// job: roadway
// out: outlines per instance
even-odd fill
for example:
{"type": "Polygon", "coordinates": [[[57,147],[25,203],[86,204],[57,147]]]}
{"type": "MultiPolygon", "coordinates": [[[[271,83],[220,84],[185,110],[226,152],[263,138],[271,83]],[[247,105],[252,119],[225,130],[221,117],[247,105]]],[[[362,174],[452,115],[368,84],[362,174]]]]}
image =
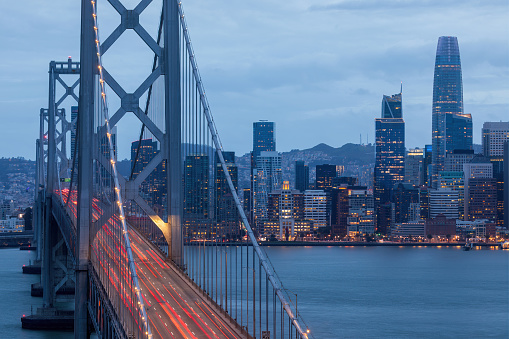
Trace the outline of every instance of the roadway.
{"type": "Polygon", "coordinates": [[[147,313],[154,338],[241,338],[240,334],[222,316],[189,282],[181,278],[174,268],[164,261],[159,251],[153,248],[153,246],[140,237],[137,233],[130,231],[130,237],[143,296],[147,307],[147,313]]]}
{"type": "MultiPolygon", "coordinates": [[[[192,339],[211,338],[243,338],[234,324],[231,324],[212,303],[208,302],[199,290],[188,281],[182,278],[180,273],[172,266],[168,264],[160,251],[131,228],[129,234],[135,264],[151,330],[154,338],[187,338],[192,339]]],[[[102,227],[92,245],[92,251],[100,267],[96,267],[115,289],[120,299],[116,304],[124,304],[129,311],[128,317],[136,318],[132,313],[132,306],[135,302],[131,298],[129,276],[125,271],[125,264],[120,264],[120,260],[127,262],[125,252],[121,250],[117,254],[113,249],[119,250],[120,238],[115,230],[119,225],[119,219],[114,215],[102,227]],[[104,264],[107,258],[116,265],[104,264]]],[[[72,193],[68,206],[71,214],[76,217],[76,195],[72,193]]],[[[102,213],[102,209],[97,205],[101,203],[94,198],[93,207],[93,216],[96,221],[102,213]]],[[[66,197],[68,193],[64,189],[62,193],[66,197]]]]}

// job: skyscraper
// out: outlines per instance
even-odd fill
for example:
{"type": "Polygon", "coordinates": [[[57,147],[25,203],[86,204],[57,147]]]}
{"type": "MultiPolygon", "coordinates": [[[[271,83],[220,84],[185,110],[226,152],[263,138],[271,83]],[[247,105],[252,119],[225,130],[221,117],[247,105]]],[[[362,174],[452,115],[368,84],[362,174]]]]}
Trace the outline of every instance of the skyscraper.
{"type": "MultiPolygon", "coordinates": [[[[216,153],[215,184],[215,188],[214,192],[215,196],[215,217],[220,235],[228,235],[233,236],[239,234],[239,216],[234,199],[229,187],[222,165],[216,153]]],[[[235,152],[223,152],[223,156],[235,190],[238,190],[238,168],[235,164],[235,152]]]]}
{"type": "Polygon", "coordinates": [[[267,212],[268,206],[268,195],[273,191],[281,188],[282,180],[281,155],[277,152],[262,151],[256,158],[255,167],[252,172],[253,182],[253,188],[252,192],[253,196],[253,213],[255,226],[260,234],[263,232],[263,222],[268,220],[268,216],[267,212]]]}
{"type": "Polygon", "coordinates": [[[263,221],[267,220],[267,207],[268,195],[272,190],[280,188],[281,180],[281,156],[276,152],[275,129],[275,123],[263,120],[253,123],[253,150],[251,153],[251,197],[250,201],[252,205],[250,206],[251,213],[250,218],[254,223],[256,228],[261,231],[263,221]],[[276,177],[272,178],[273,174],[276,177]]]}
{"type": "MultiPolygon", "coordinates": [[[[163,205],[163,200],[166,184],[166,172],[165,163],[163,160],[155,169],[140,185],[140,190],[143,194],[144,199],[151,205],[155,204],[159,205],[163,205]]],[[[157,140],[156,142],[151,139],[143,139],[139,141],[132,142],[131,147],[131,156],[130,173],[132,170],[132,179],[136,178],[155,156],[159,153],[157,140]]]]}
{"type": "Polygon", "coordinates": [[[187,155],[185,159],[184,170],[184,218],[189,219],[207,219],[209,216],[209,156],[201,153],[196,155],[187,155]]]}
{"type": "Polygon", "coordinates": [[[269,122],[265,120],[261,120],[258,122],[253,122],[253,155],[257,156],[263,151],[276,151],[275,122],[269,122]]]}
{"type": "Polygon", "coordinates": [[[375,206],[377,217],[377,230],[383,234],[388,233],[388,228],[390,224],[390,213],[387,213],[390,208],[390,190],[398,183],[404,181],[405,159],[405,124],[402,116],[402,93],[389,96],[383,96],[382,105],[382,118],[375,119],[376,150],[376,154],[374,176],[374,190],[375,206]]]}
{"type": "Polygon", "coordinates": [[[320,165],[316,165],[316,189],[318,189],[325,190],[329,188],[332,188],[332,179],[338,176],[337,175],[336,165],[324,164],[320,165]]]}
{"type": "Polygon", "coordinates": [[[437,48],[435,64],[433,91],[432,120],[432,187],[436,188],[438,181],[438,173],[444,170],[446,155],[452,153],[454,149],[472,149],[472,120],[470,114],[464,114],[463,103],[462,76],[459,50],[457,38],[449,36],[444,36],[439,38],[437,48]]]}
{"type": "Polygon", "coordinates": [[[304,161],[296,161],[295,164],[295,189],[299,190],[299,191],[303,192],[309,188],[309,166],[305,165],[304,161]]]}
{"type": "Polygon", "coordinates": [[[509,140],[509,122],[484,122],[482,130],[482,138],[483,153],[485,157],[494,157],[492,156],[503,157],[504,143],[509,140]]]}

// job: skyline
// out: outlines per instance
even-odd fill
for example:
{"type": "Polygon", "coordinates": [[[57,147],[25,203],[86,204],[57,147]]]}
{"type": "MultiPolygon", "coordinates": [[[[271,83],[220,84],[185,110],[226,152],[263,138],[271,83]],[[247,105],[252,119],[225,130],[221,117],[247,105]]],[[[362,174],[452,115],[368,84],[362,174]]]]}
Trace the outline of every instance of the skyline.
{"type": "MultiPolygon", "coordinates": [[[[382,96],[397,93],[403,81],[403,103],[407,134],[407,148],[420,147],[431,143],[432,86],[435,52],[439,35],[458,36],[462,62],[465,112],[472,114],[474,143],[481,144],[481,130],[483,122],[505,120],[509,109],[509,63],[508,24],[509,5],[503,1],[480,3],[473,1],[427,1],[424,5],[398,1],[368,1],[361,3],[345,1],[332,4],[320,0],[311,7],[303,0],[284,5],[273,1],[263,1],[247,5],[221,1],[213,3],[188,1],[183,3],[197,59],[214,118],[225,149],[244,154],[252,148],[251,127],[253,122],[263,119],[277,122],[278,151],[308,148],[322,142],[337,147],[349,142],[358,144],[360,133],[364,142],[374,143],[374,119],[379,116],[382,96]]],[[[15,3],[5,5],[6,20],[0,26],[12,35],[5,37],[4,46],[9,52],[0,57],[2,110],[4,121],[0,142],[18,145],[4,150],[2,157],[19,156],[35,160],[35,142],[38,132],[39,108],[47,106],[47,69],[50,60],[65,61],[70,54],[76,62],[79,55],[79,3],[55,1],[52,7],[27,12],[26,7],[37,8],[38,2],[30,1],[22,6],[15,3]],[[56,25],[53,14],[59,18],[56,25]]],[[[137,127],[131,133],[119,127],[119,159],[129,158],[130,143],[137,139],[137,127]]],[[[103,39],[118,21],[111,11],[101,5],[100,27],[103,39]]],[[[147,14],[158,16],[160,2],[156,1],[147,9],[147,14]]],[[[137,70],[127,61],[121,65],[108,66],[112,73],[120,71],[120,66],[137,70]]],[[[143,77],[148,73],[148,66],[133,75],[143,77]]],[[[150,65],[151,60],[141,53],[137,56],[150,65]]]]}

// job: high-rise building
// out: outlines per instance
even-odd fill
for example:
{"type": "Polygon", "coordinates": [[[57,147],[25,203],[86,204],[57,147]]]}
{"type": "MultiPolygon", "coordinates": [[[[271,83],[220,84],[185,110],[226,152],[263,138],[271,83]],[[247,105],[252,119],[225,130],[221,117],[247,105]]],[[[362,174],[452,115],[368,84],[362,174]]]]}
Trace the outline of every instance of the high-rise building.
{"type": "Polygon", "coordinates": [[[391,96],[383,95],[382,104],[382,118],[389,118],[394,119],[403,118],[402,113],[402,90],[400,93],[391,96]]]}
{"type": "Polygon", "coordinates": [[[348,234],[352,235],[374,234],[375,230],[374,201],[374,199],[372,194],[368,192],[367,187],[349,187],[349,211],[347,223],[348,225],[348,234]]]}
{"type": "Polygon", "coordinates": [[[375,119],[376,133],[376,154],[374,176],[374,190],[375,206],[377,217],[377,231],[383,234],[387,234],[390,226],[390,207],[390,190],[398,183],[404,181],[405,147],[405,124],[402,116],[402,93],[389,96],[383,96],[382,105],[382,118],[375,119]]]}
{"type": "Polygon", "coordinates": [[[267,212],[268,194],[274,190],[279,189],[282,182],[281,163],[281,158],[280,154],[276,152],[275,123],[263,120],[253,123],[253,150],[251,154],[251,192],[250,207],[251,213],[250,218],[258,232],[263,232],[263,222],[268,220],[267,212]]]}
{"type": "MultiPolygon", "coordinates": [[[[218,228],[218,232],[223,236],[229,236],[231,237],[239,233],[239,216],[236,205],[225,175],[225,173],[221,163],[216,153],[215,184],[215,188],[214,192],[215,196],[215,218],[218,228]]],[[[235,189],[236,191],[238,188],[238,168],[235,164],[235,152],[223,152],[223,155],[227,169],[235,189]]]]}
{"type": "MultiPolygon", "coordinates": [[[[493,164],[485,157],[478,155],[471,160],[470,162],[463,165],[464,179],[464,218],[465,221],[470,220],[470,203],[478,204],[479,200],[471,200],[471,188],[475,190],[472,193],[475,193],[477,197],[483,197],[479,190],[485,188],[489,190],[491,189],[491,181],[493,181],[493,164]],[[489,186],[485,186],[480,180],[471,181],[474,179],[480,179],[487,180],[490,182],[489,186]]],[[[494,183],[495,191],[494,195],[495,203],[495,212],[496,210],[496,182],[494,183]]],[[[489,192],[490,196],[493,192],[489,192]]],[[[490,200],[491,202],[491,195],[490,200]]]]}
{"type": "Polygon", "coordinates": [[[504,142],[504,150],[503,154],[504,164],[504,172],[503,176],[504,180],[504,191],[503,195],[504,195],[503,201],[504,217],[504,225],[506,229],[509,229],[509,141],[504,142]]]}
{"type": "Polygon", "coordinates": [[[456,172],[463,171],[463,164],[470,162],[474,158],[475,154],[474,155],[474,150],[469,150],[457,149],[452,152],[446,155],[445,166],[444,171],[451,172],[456,172]]]}
{"type": "Polygon", "coordinates": [[[452,153],[454,149],[472,149],[472,120],[470,114],[464,114],[463,101],[462,78],[460,56],[457,38],[449,36],[441,36],[438,41],[435,64],[433,91],[432,122],[432,187],[436,189],[438,181],[438,173],[445,170],[445,162],[447,154],[452,153]]]}
{"type": "Polygon", "coordinates": [[[209,159],[208,155],[202,154],[198,154],[194,155],[187,155],[185,159],[184,170],[184,219],[206,219],[210,217],[209,204],[209,159]]]}
{"type": "Polygon", "coordinates": [[[459,219],[464,219],[464,175],[463,171],[443,171],[439,173],[439,178],[438,189],[445,189],[452,190],[458,192],[459,219]]]}
{"type": "Polygon", "coordinates": [[[493,178],[470,178],[468,186],[468,203],[464,205],[468,206],[468,220],[470,221],[484,219],[490,220],[491,222],[495,222],[497,217],[497,189],[496,180],[493,178]]]}
{"type": "Polygon", "coordinates": [[[349,187],[346,185],[340,185],[342,186],[333,188],[328,191],[328,196],[330,209],[328,215],[330,216],[331,230],[331,234],[334,236],[338,236],[342,239],[347,233],[348,225],[349,207],[349,187]]]}
{"type": "Polygon", "coordinates": [[[423,184],[429,187],[431,186],[431,176],[432,156],[432,145],[425,145],[424,151],[423,168],[423,176],[422,180],[423,184]]]}
{"type": "Polygon", "coordinates": [[[324,190],[332,187],[332,179],[336,177],[337,177],[337,172],[336,165],[324,164],[320,165],[316,165],[316,189],[319,189],[324,190]]]}
{"type": "Polygon", "coordinates": [[[429,190],[429,218],[434,219],[440,214],[444,215],[447,219],[458,219],[458,192],[448,189],[443,189],[441,188],[436,190],[429,190]]]}
{"type": "Polygon", "coordinates": [[[305,165],[304,161],[296,161],[295,164],[295,189],[299,190],[299,191],[303,192],[309,188],[309,166],[305,165]]]}
{"type": "Polygon", "coordinates": [[[429,218],[429,190],[428,186],[424,185],[420,187],[419,188],[419,200],[420,214],[420,218],[421,220],[425,220],[429,218]]]}
{"type": "Polygon", "coordinates": [[[484,122],[482,130],[482,139],[483,153],[485,157],[499,157],[503,156],[504,144],[507,141],[509,141],[509,122],[484,122]]]}
{"type": "Polygon", "coordinates": [[[268,194],[277,189],[281,189],[282,179],[281,156],[278,152],[272,151],[262,151],[255,159],[255,166],[253,170],[253,186],[252,197],[254,222],[257,229],[260,234],[263,232],[263,222],[268,220],[267,208],[268,200],[268,194]]]}
{"type": "Polygon", "coordinates": [[[417,186],[424,185],[423,178],[423,162],[424,154],[423,149],[416,148],[414,149],[409,149],[406,156],[405,161],[405,182],[417,186]]]}
{"type": "Polygon", "coordinates": [[[284,181],[281,189],[275,190],[269,194],[268,211],[269,218],[268,222],[264,222],[264,226],[265,234],[275,235],[280,239],[292,240],[297,236],[301,234],[303,235],[312,231],[312,221],[304,220],[304,194],[297,190],[291,190],[288,181],[284,181]]]}
{"type": "Polygon", "coordinates": [[[392,210],[391,225],[395,225],[397,223],[404,223],[419,220],[420,217],[419,189],[411,184],[403,183],[396,184],[391,193],[392,210]]]}
{"type": "Polygon", "coordinates": [[[265,120],[261,120],[253,123],[253,155],[257,156],[263,151],[276,151],[276,141],[275,122],[269,122],[265,120]]]}
{"type": "Polygon", "coordinates": [[[308,190],[304,192],[304,213],[305,219],[313,221],[313,226],[314,230],[327,226],[327,217],[326,210],[327,200],[326,193],[321,190],[308,190]]]}
{"type": "MultiPolygon", "coordinates": [[[[144,199],[151,205],[157,204],[162,206],[163,204],[164,192],[166,192],[166,179],[165,162],[161,162],[147,178],[140,184],[140,191],[143,195],[144,199]]],[[[143,140],[133,142],[131,145],[131,157],[130,172],[132,172],[132,179],[135,179],[150,162],[159,153],[157,142],[150,139],[141,139],[143,140]]]]}

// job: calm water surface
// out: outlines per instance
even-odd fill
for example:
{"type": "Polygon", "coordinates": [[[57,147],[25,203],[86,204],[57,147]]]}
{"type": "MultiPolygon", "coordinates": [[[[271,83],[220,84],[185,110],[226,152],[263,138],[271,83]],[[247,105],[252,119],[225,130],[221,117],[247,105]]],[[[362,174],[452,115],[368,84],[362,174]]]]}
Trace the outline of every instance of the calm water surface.
{"type": "Polygon", "coordinates": [[[298,294],[299,310],[317,338],[509,338],[509,251],[495,250],[477,250],[465,252],[457,248],[379,247],[274,247],[266,249],[285,287],[298,294]]]}
{"type": "MultiPolygon", "coordinates": [[[[298,295],[298,307],[316,338],[509,338],[509,251],[493,250],[478,250],[466,252],[456,248],[380,247],[271,247],[265,248],[285,286],[298,295]]],[[[72,333],[39,332],[21,329],[20,316],[29,313],[32,304],[36,308],[43,299],[30,297],[30,284],[39,281],[39,275],[22,275],[21,267],[34,257],[34,253],[12,249],[0,249],[0,291],[2,298],[0,304],[0,338],[46,338],[57,339],[72,338],[72,333]]]]}

